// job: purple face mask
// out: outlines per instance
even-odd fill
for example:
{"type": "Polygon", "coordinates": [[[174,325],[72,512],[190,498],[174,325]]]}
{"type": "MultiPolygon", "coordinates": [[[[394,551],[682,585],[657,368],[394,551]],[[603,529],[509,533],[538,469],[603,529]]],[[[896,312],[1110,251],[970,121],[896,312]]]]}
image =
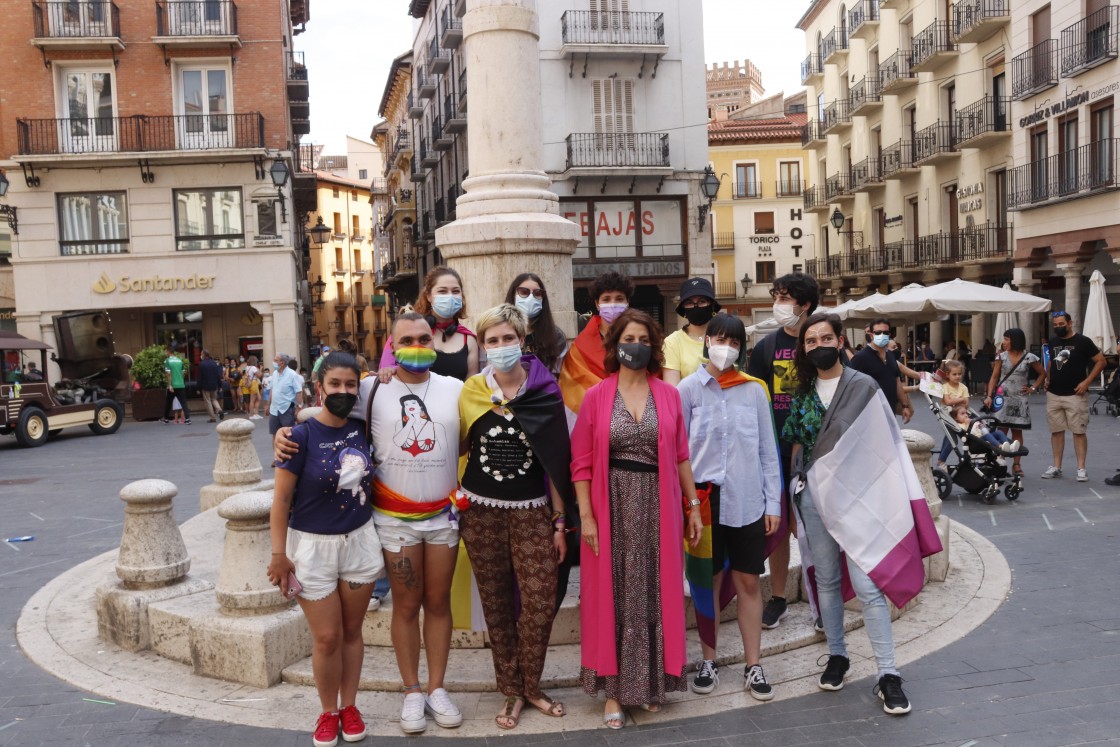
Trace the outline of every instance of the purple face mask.
{"type": "Polygon", "coordinates": [[[598,314],[601,319],[609,325],[613,323],[628,307],[628,303],[608,303],[599,305],[598,314]]]}

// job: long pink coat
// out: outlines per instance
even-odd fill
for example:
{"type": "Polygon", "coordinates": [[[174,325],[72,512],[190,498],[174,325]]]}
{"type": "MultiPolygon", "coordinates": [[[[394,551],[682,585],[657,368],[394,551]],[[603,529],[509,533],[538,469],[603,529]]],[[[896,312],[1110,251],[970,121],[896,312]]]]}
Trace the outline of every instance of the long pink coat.
{"type": "MultiPolygon", "coordinates": [[[[591,482],[591,504],[598,526],[600,552],[597,558],[586,543],[581,541],[580,574],[581,664],[602,676],[618,675],[619,669],[616,652],[614,595],[611,558],[610,505],[608,490],[610,421],[612,409],[618,387],[618,375],[614,374],[587,390],[572,436],[572,480],[591,482]]],[[[649,381],[658,418],[658,474],[660,489],[660,518],[659,563],[665,673],[680,678],[686,663],[683,574],[683,509],[677,464],[689,458],[688,440],[677,389],[651,376],[649,381]]]]}

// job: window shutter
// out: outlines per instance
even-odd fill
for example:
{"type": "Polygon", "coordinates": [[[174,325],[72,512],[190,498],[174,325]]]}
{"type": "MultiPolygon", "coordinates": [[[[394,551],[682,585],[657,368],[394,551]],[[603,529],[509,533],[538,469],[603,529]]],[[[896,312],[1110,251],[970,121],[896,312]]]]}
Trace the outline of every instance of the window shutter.
{"type": "Polygon", "coordinates": [[[622,130],[631,134],[634,130],[634,121],[633,90],[634,80],[621,81],[623,93],[623,108],[622,112],[624,117],[622,130]]]}
{"type": "Polygon", "coordinates": [[[594,131],[597,133],[602,133],[606,131],[604,120],[604,84],[610,81],[598,80],[592,80],[593,92],[593,115],[594,131]]]}

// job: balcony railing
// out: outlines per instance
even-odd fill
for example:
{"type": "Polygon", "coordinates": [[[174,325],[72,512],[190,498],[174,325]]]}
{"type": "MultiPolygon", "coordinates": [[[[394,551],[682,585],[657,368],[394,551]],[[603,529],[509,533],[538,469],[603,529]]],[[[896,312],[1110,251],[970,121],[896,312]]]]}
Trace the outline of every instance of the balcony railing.
{"type": "Polygon", "coordinates": [[[880,104],[882,99],[880,87],[880,79],[876,76],[864,76],[849,92],[849,114],[854,114],[864,107],[880,104]]]}
{"type": "Polygon", "coordinates": [[[901,49],[880,64],[879,73],[881,92],[885,93],[893,89],[900,89],[905,88],[916,83],[916,74],[911,67],[911,51],[901,49]]]}
{"type": "Polygon", "coordinates": [[[812,78],[819,75],[823,75],[824,69],[823,63],[819,54],[809,54],[801,64],[801,81],[804,85],[812,78]]]}
{"type": "Polygon", "coordinates": [[[856,38],[864,31],[865,24],[869,25],[879,21],[879,4],[878,0],[859,0],[853,8],[848,12],[848,17],[849,37],[856,38]]]}
{"type": "Polygon", "coordinates": [[[834,128],[850,124],[851,122],[847,99],[840,99],[826,106],[824,110],[823,129],[826,133],[834,128]]]}
{"type": "Polygon", "coordinates": [[[407,96],[407,103],[408,115],[410,119],[422,119],[424,112],[424,106],[423,102],[418,96],[411,92],[407,96]]]}
{"type": "Polygon", "coordinates": [[[662,46],[666,45],[664,14],[659,12],[636,12],[567,10],[562,14],[562,42],[566,45],[579,44],[647,46],[662,46]]]}
{"type": "Polygon", "coordinates": [[[1010,170],[1008,204],[1010,210],[1021,210],[1049,203],[1082,197],[1120,188],[1120,139],[1102,139],[1010,170]]]}
{"type": "Polygon", "coordinates": [[[827,206],[828,202],[825,193],[825,187],[820,186],[806,188],[803,194],[803,205],[805,210],[814,210],[821,209],[827,206]]]}
{"type": "Polygon", "coordinates": [[[848,48],[848,37],[846,29],[842,28],[835,28],[822,38],[819,52],[821,60],[826,63],[837,53],[845,53],[848,48]]]}
{"type": "Polygon", "coordinates": [[[428,51],[428,66],[431,71],[437,74],[440,74],[446,71],[450,65],[451,59],[451,52],[441,47],[438,39],[434,35],[429,44],[428,51]]]}
{"type": "Polygon", "coordinates": [[[884,246],[883,252],[888,270],[899,270],[918,267],[915,257],[915,241],[907,239],[889,243],[884,246]]]}
{"type": "Polygon", "coordinates": [[[716,281],[715,288],[717,298],[736,298],[741,287],[740,281],[716,281]]]}
{"type": "Polygon", "coordinates": [[[416,89],[420,99],[430,99],[435,96],[438,88],[437,82],[434,76],[428,75],[421,67],[415,79],[416,89]]]}
{"type": "Polygon", "coordinates": [[[914,150],[915,164],[938,156],[957,152],[953,123],[946,121],[939,121],[915,133],[914,150]]]}
{"type": "Polygon", "coordinates": [[[825,200],[832,201],[851,193],[851,175],[846,172],[841,172],[833,175],[827,178],[825,184],[825,200]]]}
{"type": "Polygon", "coordinates": [[[1110,5],[1091,14],[1081,21],[1072,25],[1061,32],[1061,73],[1063,77],[1071,77],[1117,57],[1120,50],[1120,5],[1110,5]]]}
{"type": "Polygon", "coordinates": [[[826,139],[825,132],[820,121],[813,120],[809,120],[806,125],[802,128],[802,145],[805,146],[814,141],[822,141],[826,139]]]}
{"type": "Polygon", "coordinates": [[[1012,59],[1012,100],[1022,100],[1056,85],[1058,81],[1058,42],[1053,39],[1047,39],[1012,59]]]}
{"type": "Polygon", "coordinates": [[[986,96],[980,100],[957,111],[954,116],[955,140],[962,145],[977,138],[990,134],[1010,132],[1010,98],[986,96]]]}
{"type": "Polygon", "coordinates": [[[129,239],[70,240],[60,241],[60,256],[82,256],[91,255],[124,254],[130,252],[129,239]]]}
{"type": "Polygon", "coordinates": [[[1000,26],[1010,20],[1010,0],[960,0],[952,5],[951,33],[953,40],[960,42],[977,42],[982,41],[994,34],[1000,26]]]}
{"type": "Polygon", "coordinates": [[[670,166],[668,133],[573,133],[566,137],[567,155],[566,168],[605,167],[651,167],[664,168],[670,166]]]}
{"type": "Polygon", "coordinates": [[[756,199],[762,197],[762,186],[761,182],[753,181],[735,182],[733,185],[733,199],[756,199]]]}
{"type": "Polygon", "coordinates": [[[805,189],[805,182],[802,180],[776,180],[776,195],[779,197],[797,197],[802,195],[805,189]]]}
{"type": "Polygon", "coordinates": [[[852,189],[857,190],[877,186],[882,184],[883,180],[882,169],[882,164],[880,158],[868,157],[859,162],[852,167],[852,189]]]}
{"type": "Polygon", "coordinates": [[[305,62],[305,53],[302,51],[290,51],[285,54],[286,64],[287,80],[292,81],[308,81],[308,71],[305,62]]]}
{"type": "Polygon", "coordinates": [[[937,57],[956,51],[956,46],[949,38],[949,25],[947,21],[935,21],[912,38],[911,68],[918,71],[925,63],[934,61],[937,57]]]}
{"type": "Polygon", "coordinates": [[[157,21],[157,36],[168,37],[238,36],[238,9],[233,0],[164,0],[156,5],[157,21]]]}
{"type": "Polygon", "coordinates": [[[712,245],[714,249],[733,249],[735,246],[735,236],[734,232],[719,232],[713,234],[712,245]]]}
{"type": "Polygon", "coordinates": [[[916,168],[914,156],[914,149],[912,141],[899,141],[894,144],[883,149],[881,156],[882,162],[882,173],[884,178],[888,178],[901,172],[916,168]]]}
{"type": "Polygon", "coordinates": [[[116,4],[107,0],[89,0],[79,3],[68,0],[36,0],[32,4],[36,38],[78,39],[83,38],[112,38],[120,36],[120,26],[119,9],[116,4]]]}
{"type": "Polygon", "coordinates": [[[462,20],[454,15],[450,7],[445,9],[440,20],[440,42],[441,46],[447,49],[454,49],[458,47],[462,41],[463,37],[463,31],[462,20]]]}
{"type": "Polygon", "coordinates": [[[160,151],[265,148],[264,117],[256,112],[241,114],[163,116],[138,115],[113,118],[17,119],[18,155],[44,155],[78,153],[155,152],[160,151]]]}

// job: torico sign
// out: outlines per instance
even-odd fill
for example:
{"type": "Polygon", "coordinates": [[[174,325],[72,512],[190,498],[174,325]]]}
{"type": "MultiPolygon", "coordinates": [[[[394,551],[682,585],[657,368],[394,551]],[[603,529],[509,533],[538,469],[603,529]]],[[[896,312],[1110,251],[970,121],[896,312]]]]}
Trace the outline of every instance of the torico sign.
{"type": "MultiPolygon", "coordinates": [[[[685,253],[683,225],[683,201],[675,199],[643,199],[615,200],[564,201],[561,206],[561,215],[579,226],[581,239],[573,258],[577,263],[599,260],[639,259],[643,258],[682,257],[685,253]]],[[[660,269],[677,268],[676,263],[662,265],[660,269]]],[[[587,276],[577,270],[577,277],[587,276]]]]}

